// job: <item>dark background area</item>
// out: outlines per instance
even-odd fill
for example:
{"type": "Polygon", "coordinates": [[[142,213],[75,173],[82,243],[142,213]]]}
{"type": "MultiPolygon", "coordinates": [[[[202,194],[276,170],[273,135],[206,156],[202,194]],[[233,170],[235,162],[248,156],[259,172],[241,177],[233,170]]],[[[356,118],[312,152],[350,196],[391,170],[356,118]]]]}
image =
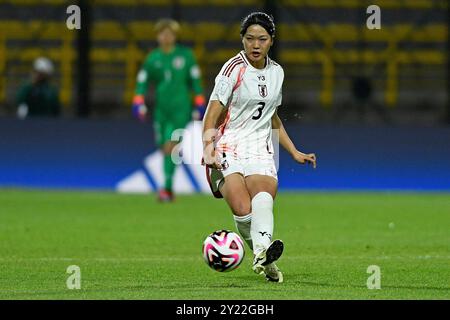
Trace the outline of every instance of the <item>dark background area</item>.
{"type": "MultiPolygon", "coordinates": [[[[180,42],[193,47],[202,70],[205,93],[209,96],[217,73],[223,63],[241,49],[239,26],[242,17],[253,11],[263,10],[273,15],[277,24],[276,44],[270,55],[284,67],[286,76],[283,93],[285,107],[280,110],[283,119],[290,122],[314,124],[416,125],[435,126],[449,125],[450,120],[447,88],[448,72],[448,1],[324,1],[264,1],[248,0],[239,2],[223,0],[207,1],[186,0],[170,1],[155,0],[77,1],[82,11],[82,30],[68,30],[65,23],[68,16],[65,9],[72,3],[68,1],[2,1],[0,6],[0,116],[15,117],[15,93],[20,84],[28,78],[32,62],[36,57],[44,55],[52,59],[56,67],[54,83],[59,85],[64,118],[81,117],[111,119],[130,118],[130,106],[137,72],[146,54],[156,46],[153,26],[158,18],[173,17],[181,22],[180,42]],[[367,6],[377,4],[381,10],[381,30],[369,30],[366,26],[367,6]]],[[[151,93],[147,99],[151,108],[151,93]]]]}

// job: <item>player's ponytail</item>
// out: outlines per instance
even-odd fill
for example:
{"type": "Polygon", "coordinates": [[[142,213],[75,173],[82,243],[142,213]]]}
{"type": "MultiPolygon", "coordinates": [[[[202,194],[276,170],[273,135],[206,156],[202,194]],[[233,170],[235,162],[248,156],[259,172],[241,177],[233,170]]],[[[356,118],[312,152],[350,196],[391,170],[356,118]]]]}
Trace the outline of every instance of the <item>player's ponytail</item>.
{"type": "Polygon", "coordinates": [[[275,37],[275,24],[272,16],[270,16],[267,14],[263,12],[253,12],[244,18],[241,24],[241,28],[240,33],[242,37],[243,37],[247,30],[249,26],[254,25],[252,24],[257,24],[263,27],[273,39],[274,35],[275,37]]]}

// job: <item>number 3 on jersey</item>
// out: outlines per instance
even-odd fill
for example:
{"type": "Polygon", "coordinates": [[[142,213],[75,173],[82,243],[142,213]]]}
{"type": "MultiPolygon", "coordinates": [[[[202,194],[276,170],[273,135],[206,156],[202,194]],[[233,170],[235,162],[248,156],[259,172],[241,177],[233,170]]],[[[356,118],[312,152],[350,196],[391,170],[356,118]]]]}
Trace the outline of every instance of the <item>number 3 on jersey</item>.
{"type": "Polygon", "coordinates": [[[259,101],[258,106],[261,106],[257,109],[258,113],[258,114],[252,117],[253,120],[257,120],[261,118],[262,114],[262,112],[265,106],[265,102],[260,102],[259,101]]]}

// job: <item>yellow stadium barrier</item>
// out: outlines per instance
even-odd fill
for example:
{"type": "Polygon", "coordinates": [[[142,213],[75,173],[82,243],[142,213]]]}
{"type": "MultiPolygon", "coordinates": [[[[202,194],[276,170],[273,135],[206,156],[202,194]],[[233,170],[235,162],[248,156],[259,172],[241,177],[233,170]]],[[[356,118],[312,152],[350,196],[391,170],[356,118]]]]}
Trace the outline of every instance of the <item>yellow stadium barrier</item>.
{"type": "MultiPolygon", "coordinates": [[[[324,8],[360,8],[369,6],[371,3],[366,1],[356,0],[279,0],[279,4],[286,7],[296,7],[301,8],[301,7],[324,8]]],[[[441,0],[436,2],[427,0],[410,0],[406,1],[390,0],[378,0],[372,4],[377,4],[380,8],[391,9],[397,8],[420,9],[427,9],[432,8],[438,6],[443,8],[448,6],[445,0],[441,0]]]]}
{"type": "MultiPolygon", "coordinates": [[[[285,7],[291,7],[334,8],[360,8],[369,6],[368,2],[359,0],[279,0],[276,2],[285,7]]],[[[382,8],[391,9],[399,8],[418,9],[427,9],[435,7],[444,8],[448,8],[448,3],[444,0],[437,1],[423,0],[410,0],[406,1],[390,0],[377,0],[375,4],[382,8]]],[[[91,0],[91,6],[101,5],[104,6],[124,6],[128,7],[139,6],[170,6],[174,4],[170,1],[164,0],[91,0]]],[[[179,0],[179,5],[186,6],[236,6],[236,0],[179,0]]],[[[66,0],[4,0],[1,2],[20,6],[57,5],[64,5],[68,3],[66,0]]],[[[240,0],[238,5],[257,6],[263,5],[261,0],[240,0]]]]}
{"type": "MultiPolygon", "coordinates": [[[[279,23],[277,30],[277,41],[288,41],[295,44],[312,43],[312,49],[294,48],[280,50],[279,62],[287,66],[297,64],[316,64],[322,67],[322,86],[320,100],[324,106],[331,105],[333,97],[335,70],[336,64],[352,64],[356,63],[375,64],[384,64],[386,68],[386,102],[390,105],[395,105],[398,91],[398,67],[403,64],[444,65],[446,61],[446,54],[438,49],[424,49],[401,50],[398,45],[403,42],[418,43],[446,43],[448,35],[447,25],[434,23],[423,26],[415,26],[407,24],[384,27],[380,30],[369,30],[365,27],[348,24],[291,24],[279,23]],[[358,50],[353,47],[361,40],[386,44],[386,48],[377,50],[372,49],[358,50]],[[347,42],[350,49],[337,49],[335,45],[341,42],[347,42]]],[[[74,44],[76,32],[61,26],[61,22],[51,22],[37,21],[23,22],[3,19],[0,23],[0,75],[0,103],[6,100],[6,81],[5,70],[9,60],[19,60],[29,63],[39,55],[45,55],[60,64],[61,78],[61,98],[64,104],[69,104],[72,98],[72,87],[73,63],[76,59],[76,50],[74,44]],[[23,49],[6,48],[9,40],[33,40],[34,43],[23,49]],[[55,41],[55,48],[37,48],[36,41],[49,40],[55,41]]],[[[136,74],[140,65],[148,52],[148,48],[139,48],[139,41],[155,41],[154,21],[136,21],[124,24],[113,21],[94,22],[92,36],[94,44],[90,56],[94,64],[99,63],[109,64],[124,63],[125,72],[123,100],[127,106],[133,95],[136,74]],[[107,48],[101,41],[118,41],[117,47],[107,48]]],[[[239,24],[226,25],[218,23],[203,22],[196,24],[181,22],[182,27],[179,36],[180,40],[192,42],[199,61],[204,70],[208,65],[221,64],[234,55],[240,49],[239,24]],[[207,42],[236,41],[236,48],[225,49],[205,50],[207,42]]],[[[115,1],[117,5],[127,1],[115,1]]],[[[303,1],[303,6],[311,2],[303,1]]],[[[318,1],[324,5],[328,2],[318,1]]]]}

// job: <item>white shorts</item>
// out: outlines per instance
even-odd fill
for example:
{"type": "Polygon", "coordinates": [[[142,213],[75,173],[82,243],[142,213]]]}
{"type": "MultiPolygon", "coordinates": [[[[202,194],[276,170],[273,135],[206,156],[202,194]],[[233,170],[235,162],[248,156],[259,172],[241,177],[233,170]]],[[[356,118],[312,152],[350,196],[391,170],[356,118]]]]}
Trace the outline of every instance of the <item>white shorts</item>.
{"type": "Polygon", "coordinates": [[[224,182],[225,177],[234,173],[238,173],[245,177],[253,175],[265,175],[277,179],[277,171],[273,157],[267,157],[255,160],[255,158],[243,159],[239,159],[235,157],[227,155],[220,160],[224,169],[220,170],[213,169],[206,167],[206,173],[207,179],[213,194],[216,198],[220,198],[224,197],[220,193],[219,189],[224,182]]]}

